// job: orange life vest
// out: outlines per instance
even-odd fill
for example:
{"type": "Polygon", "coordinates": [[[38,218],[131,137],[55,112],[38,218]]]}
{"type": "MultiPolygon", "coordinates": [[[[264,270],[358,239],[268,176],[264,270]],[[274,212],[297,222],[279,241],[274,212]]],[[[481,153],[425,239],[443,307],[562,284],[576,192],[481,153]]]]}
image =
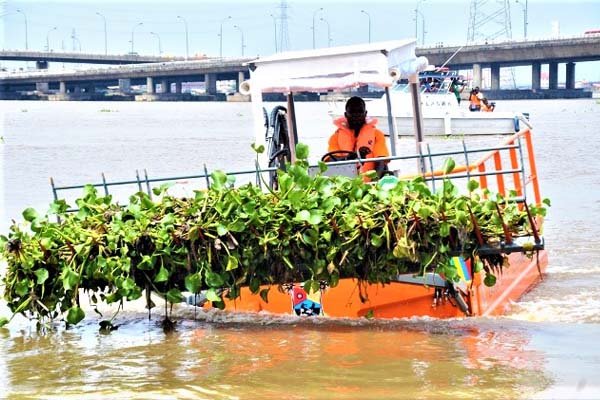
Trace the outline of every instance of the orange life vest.
{"type": "MultiPolygon", "coordinates": [[[[345,117],[340,117],[333,122],[338,128],[334,134],[330,137],[329,141],[328,152],[343,150],[355,152],[362,147],[367,147],[370,151],[366,158],[384,157],[388,157],[389,153],[384,134],[376,128],[377,119],[369,118],[361,129],[357,137],[353,130],[349,128],[345,117]]],[[[364,162],[358,172],[363,173],[375,169],[375,162],[364,162]]]]}
{"type": "Polygon", "coordinates": [[[481,101],[479,97],[475,94],[470,94],[470,99],[469,97],[470,104],[471,106],[475,106],[480,107],[481,105],[481,101]]]}

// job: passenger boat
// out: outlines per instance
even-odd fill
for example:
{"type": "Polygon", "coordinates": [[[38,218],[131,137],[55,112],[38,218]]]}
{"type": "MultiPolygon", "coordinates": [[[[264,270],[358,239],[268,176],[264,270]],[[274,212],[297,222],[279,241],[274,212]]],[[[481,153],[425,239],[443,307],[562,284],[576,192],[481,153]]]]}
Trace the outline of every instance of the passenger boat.
{"type": "MultiPolygon", "coordinates": [[[[531,129],[525,125],[498,145],[487,147],[473,147],[463,142],[459,150],[444,149],[433,151],[423,139],[424,127],[419,98],[418,73],[426,67],[427,60],[415,56],[415,40],[400,40],[387,42],[283,53],[250,62],[251,79],[241,84],[241,92],[251,95],[256,146],[264,145],[269,151],[257,155],[257,169],[232,173],[238,176],[264,174],[272,182],[277,168],[296,159],[295,146],[302,137],[302,126],[296,118],[293,94],[300,91],[320,92],[325,90],[354,88],[360,85],[375,85],[385,89],[386,110],[393,110],[395,106],[390,88],[399,75],[408,79],[411,96],[417,100],[412,103],[416,153],[407,155],[398,155],[395,121],[388,117],[389,126],[390,168],[398,180],[421,175],[433,189],[443,173],[435,167],[444,157],[453,156],[466,159],[464,165],[457,166],[443,177],[458,182],[471,178],[477,179],[481,188],[496,192],[526,207],[528,201],[538,205],[542,202],[535,162],[531,129]],[[287,108],[278,107],[268,116],[263,107],[262,94],[275,92],[287,95],[287,108]],[[401,162],[408,162],[417,167],[411,174],[404,168],[401,175],[394,167],[401,162]]],[[[504,313],[509,306],[541,279],[548,262],[541,230],[542,220],[531,220],[532,236],[520,238],[505,237],[493,245],[481,243],[478,254],[493,254],[506,259],[496,272],[496,284],[490,287],[484,284],[482,272],[474,272],[473,260],[459,257],[453,258],[462,280],[455,282],[433,272],[421,275],[409,273],[399,275],[388,284],[371,284],[343,277],[335,288],[324,285],[312,293],[307,293],[302,282],[290,282],[282,286],[261,286],[270,289],[268,300],[244,286],[236,300],[225,300],[225,310],[232,312],[264,312],[293,315],[359,318],[367,317],[388,318],[427,316],[438,318],[469,316],[485,316],[504,313]]],[[[331,163],[328,173],[356,173],[355,161],[331,163]]],[[[145,185],[150,193],[150,185],[182,178],[140,178],[135,181],[140,189],[145,185]]],[[[188,303],[211,308],[210,302],[201,293],[188,296],[188,303]]],[[[107,192],[110,185],[123,185],[123,182],[104,182],[96,184],[107,192]]],[[[58,187],[52,184],[56,199],[59,191],[83,186],[58,187]]],[[[203,174],[185,177],[191,179],[208,180],[209,174],[203,174]]],[[[476,125],[484,129],[486,124],[479,121],[476,125]]]]}
{"type": "MultiPolygon", "coordinates": [[[[422,71],[419,75],[420,83],[430,79],[438,83],[431,92],[423,83],[420,87],[420,93],[423,123],[422,131],[425,136],[501,135],[509,135],[518,132],[521,125],[531,126],[527,116],[520,112],[516,112],[500,110],[492,112],[470,112],[465,104],[469,101],[464,101],[461,107],[456,97],[450,90],[450,84],[453,79],[461,79],[455,71],[439,70],[422,71]]],[[[399,80],[390,89],[394,119],[397,127],[398,136],[414,136],[410,86],[406,80],[399,80]]],[[[386,102],[385,98],[369,101],[369,115],[380,120],[386,120],[388,115],[386,102]]],[[[343,115],[343,103],[333,102],[331,112],[334,118],[343,115]]],[[[383,126],[384,131],[389,134],[388,130],[383,126]]]]}

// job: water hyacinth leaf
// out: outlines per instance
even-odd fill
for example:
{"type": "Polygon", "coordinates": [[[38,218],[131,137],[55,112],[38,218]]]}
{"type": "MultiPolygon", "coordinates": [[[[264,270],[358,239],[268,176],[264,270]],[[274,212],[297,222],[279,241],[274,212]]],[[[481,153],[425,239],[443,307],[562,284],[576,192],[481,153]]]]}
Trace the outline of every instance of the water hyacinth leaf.
{"type": "Polygon", "coordinates": [[[193,274],[187,275],[184,282],[186,290],[192,293],[199,293],[202,286],[201,276],[198,272],[193,274]]]}
{"type": "Polygon", "coordinates": [[[306,144],[300,143],[299,142],[296,146],[296,155],[297,159],[301,160],[305,160],[308,158],[309,154],[309,148],[306,144]]]}
{"type": "Polygon", "coordinates": [[[451,158],[447,158],[444,163],[442,169],[445,175],[449,174],[454,170],[455,166],[455,161],[451,158]]]}
{"type": "Polygon", "coordinates": [[[217,227],[217,234],[220,236],[224,236],[228,233],[228,229],[223,225],[222,224],[218,224],[217,227]]]}
{"type": "Polygon", "coordinates": [[[168,302],[173,303],[179,303],[184,301],[185,300],[183,296],[179,290],[174,288],[169,290],[166,294],[166,298],[168,302]]]}
{"type": "Polygon", "coordinates": [[[321,223],[322,221],[322,212],[319,210],[314,209],[309,211],[310,215],[308,221],[311,225],[317,225],[321,223]]]}
{"type": "Polygon", "coordinates": [[[481,272],[484,268],[483,262],[481,260],[477,260],[475,263],[475,265],[473,271],[474,273],[481,272]]]}
{"type": "Polygon", "coordinates": [[[270,289],[269,288],[265,288],[265,289],[260,290],[260,296],[262,300],[266,303],[268,303],[268,294],[270,289]]]}
{"type": "Polygon", "coordinates": [[[29,280],[25,279],[16,283],[14,287],[15,289],[15,293],[20,296],[22,297],[28,294],[29,290],[29,280]]]}
{"type": "Polygon", "coordinates": [[[167,192],[169,188],[170,188],[175,184],[172,182],[168,182],[162,184],[158,187],[153,188],[152,191],[156,196],[158,196],[163,194],[167,192]]]}
{"type": "Polygon", "coordinates": [[[69,268],[68,268],[63,271],[63,275],[62,280],[64,289],[67,291],[72,289],[76,287],[79,282],[79,275],[69,268]]]}
{"type": "Polygon", "coordinates": [[[49,213],[52,214],[56,214],[58,215],[63,214],[67,211],[69,207],[65,200],[61,199],[57,200],[55,200],[50,206],[49,213]]]}
{"type": "Polygon", "coordinates": [[[206,299],[212,302],[220,302],[222,299],[214,288],[213,288],[206,290],[206,299]]]}
{"type": "Polygon", "coordinates": [[[311,215],[309,211],[307,210],[300,210],[296,215],[295,219],[299,221],[304,221],[308,222],[310,219],[311,215]]]}
{"type": "Polygon", "coordinates": [[[238,259],[235,257],[230,255],[228,258],[226,269],[226,271],[230,271],[238,268],[238,259]]]}
{"type": "Polygon", "coordinates": [[[29,222],[32,222],[38,218],[39,218],[39,215],[35,209],[31,208],[28,208],[24,210],[22,214],[25,220],[29,222]]]}
{"type": "Polygon", "coordinates": [[[475,180],[469,180],[467,187],[469,192],[473,192],[475,190],[479,187],[479,183],[475,180]]]}
{"type": "Polygon", "coordinates": [[[379,248],[383,243],[383,238],[380,236],[376,235],[372,235],[371,238],[371,243],[375,248],[379,248]]]}
{"type": "Polygon", "coordinates": [[[164,282],[168,281],[169,277],[169,271],[163,266],[161,266],[159,271],[154,280],[154,281],[158,283],[160,282],[164,282]]]}
{"type": "Polygon", "coordinates": [[[227,175],[222,171],[218,170],[211,173],[211,176],[212,182],[211,189],[213,189],[219,191],[225,188],[227,181],[227,175]]]}
{"type": "Polygon", "coordinates": [[[265,150],[265,146],[261,144],[262,145],[256,146],[256,143],[252,143],[251,146],[252,149],[258,154],[262,154],[265,150]]]}
{"type": "Polygon", "coordinates": [[[85,318],[85,314],[83,310],[79,307],[78,306],[74,306],[69,309],[67,313],[66,320],[68,324],[75,325],[85,318]]]}
{"type": "Polygon", "coordinates": [[[489,287],[491,287],[495,285],[497,279],[496,278],[493,274],[487,273],[484,279],[484,284],[489,287]]]}
{"type": "Polygon", "coordinates": [[[48,270],[44,268],[41,268],[33,272],[37,278],[37,284],[40,285],[41,285],[48,279],[49,275],[48,270]]]}
{"type": "Polygon", "coordinates": [[[224,285],[224,281],[220,274],[211,271],[207,273],[206,278],[206,282],[209,287],[218,288],[222,287],[224,285]]]}
{"type": "Polygon", "coordinates": [[[319,169],[320,173],[323,173],[327,171],[328,167],[327,163],[323,162],[324,161],[319,161],[318,164],[319,169]]]}

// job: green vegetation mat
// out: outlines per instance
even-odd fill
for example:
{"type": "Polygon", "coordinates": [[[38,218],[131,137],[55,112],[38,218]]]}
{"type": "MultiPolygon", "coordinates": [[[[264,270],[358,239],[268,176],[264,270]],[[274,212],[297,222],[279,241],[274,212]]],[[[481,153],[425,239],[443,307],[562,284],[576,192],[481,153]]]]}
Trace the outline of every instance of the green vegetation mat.
{"type": "MultiPolygon", "coordinates": [[[[222,296],[236,298],[244,285],[267,300],[268,291],[260,285],[304,282],[307,291],[317,291],[322,281],[334,288],[341,278],[354,278],[371,283],[388,283],[401,272],[419,273],[436,270],[452,281],[459,278],[450,258],[459,253],[469,257],[477,254],[479,230],[485,243],[497,241],[504,236],[506,226],[514,236],[531,234],[527,214],[514,203],[480,190],[475,180],[468,183],[468,195],[460,195],[452,182],[446,178],[437,193],[433,193],[422,178],[399,182],[393,187],[366,183],[360,178],[330,177],[319,174],[313,177],[308,174],[307,148],[299,144],[297,152],[299,161],[278,173],[279,189],[265,192],[260,187],[250,184],[234,188],[231,179],[222,172],[213,172],[211,189],[196,191],[194,198],[176,198],[168,195],[166,186],[154,189],[157,200],[142,192],[132,195],[127,205],[119,205],[109,196],[100,196],[94,187],[86,186],[82,197],[77,200],[78,212],[67,212],[69,207],[64,200],[55,201],[47,215],[41,215],[31,208],[22,212],[27,224],[13,224],[7,236],[0,236],[0,255],[8,265],[4,278],[4,297],[13,313],[22,313],[41,320],[58,318],[65,313],[67,324],[77,324],[85,317],[78,301],[79,289],[90,290],[92,303],[112,303],[136,299],[153,291],[173,303],[183,301],[182,291],[197,293],[203,290],[215,306],[223,306],[222,296]]],[[[495,280],[490,269],[492,263],[502,263],[502,257],[476,258],[475,270],[486,269],[486,284],[493,285],[495,280]]],[[[545,214],[545,208],[531,205],[530,210],[534,216],[545,214]]],[[[455,166],[450,158],[443,167],[449,173],[455,166]]]]}

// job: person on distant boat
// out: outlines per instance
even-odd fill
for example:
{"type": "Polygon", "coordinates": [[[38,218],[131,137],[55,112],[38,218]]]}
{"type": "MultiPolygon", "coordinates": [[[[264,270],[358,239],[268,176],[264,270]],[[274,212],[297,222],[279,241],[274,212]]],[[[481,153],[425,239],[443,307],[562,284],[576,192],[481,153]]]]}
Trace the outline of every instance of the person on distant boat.
{"type": "MultiPolygon", "coordinates": [[[[356,159],[359,155],[361,159],[366,159],[380,157],[389,157],[389,151],[386,143],[386,139],[383,132],[376,128],[377,119],[373,118],[367,118],[367,112],[364,100],[359,97],[355,96],[346,101],[344,117],[337,118],[334,123],[338,128],[328,140],[328,152],[339,152],[340,156],[334,154],[330,157],[326,157],[325,161],[332,161],[344,159],[356,159]]],[[[373,170],[377,172],[378,177],[383,176],[387,170],[387,165],[388,161],[379,161],[375,162],[364,162],[358,166],[360,174],[373,170]]]]}
{"type": "Polygon", "coordinates": [[[481,100],[482,104],[481,107],[481,111],[486,112],[493,112],[495,108],[495,104],[494,102],[490,102],[486,99],[488,98],[483,97],[481,100]]]}
{"type": "Polygon", "coordinates": [[[451,79],[450,88],[449,86],[449,91],[454,94],[456,98],[459,105],[460,105],[461,99],[461,94],[465,87],[465,86],[464,82],[459,82],[458,78],[456,77],[451,79]]]}
{"type": "Polygon", "coordinates": [[[479,87],[475,87],[470,93],[469,98],[469,110],[472,111],[481,111],[481,100],[483,97],[479,90],[479,87]]]}

